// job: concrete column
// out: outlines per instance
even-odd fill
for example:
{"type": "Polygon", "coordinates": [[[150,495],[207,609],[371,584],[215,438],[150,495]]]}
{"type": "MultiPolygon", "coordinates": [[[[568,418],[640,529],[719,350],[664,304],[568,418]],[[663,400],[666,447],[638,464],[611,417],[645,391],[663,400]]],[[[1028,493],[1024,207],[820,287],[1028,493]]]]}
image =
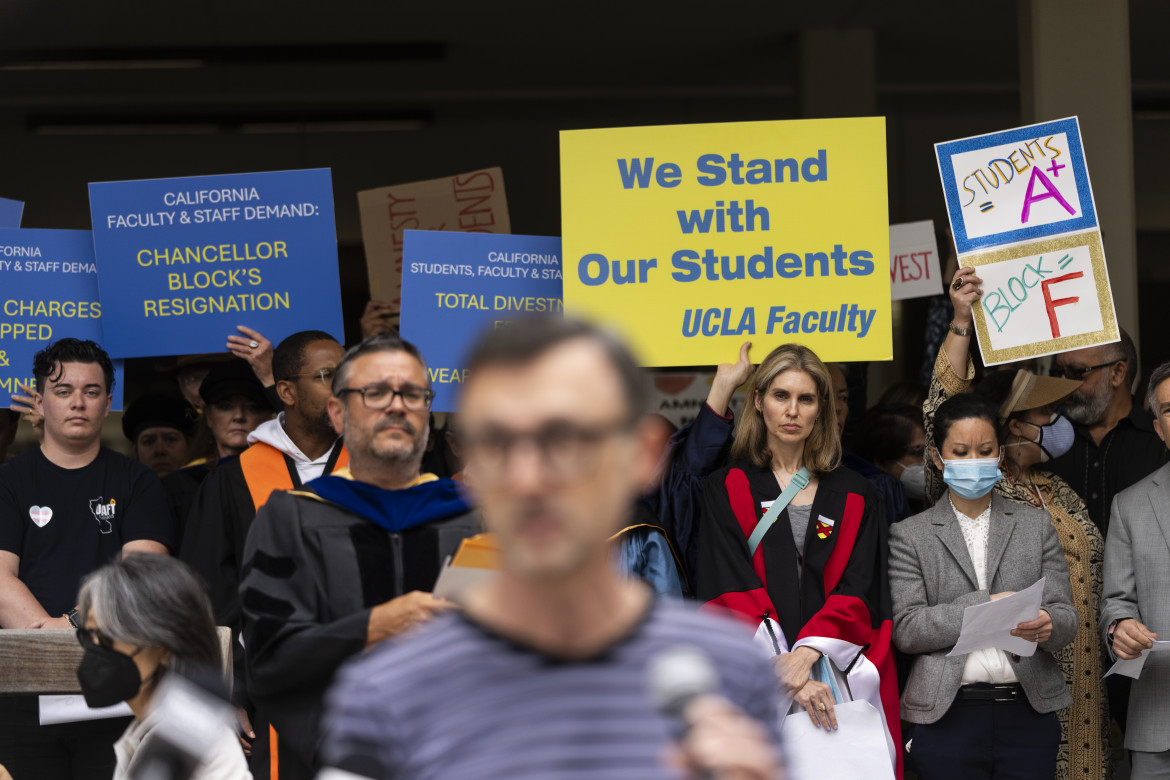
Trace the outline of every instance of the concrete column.
{"type": "Polygon", "coordinates": [[[800,102],[802,118],[818,118],[874,116],[877,105],[876,76],[876,47],[874,30],[862,28],[808,28],[800,33],[800,102]]]}
{"type": "Polygon", "coordinates": [[[1136,245],[1129,13],[1129,0],[1019,0],[1022,123],[1027,124],[1078,115],[1101,230],[1118,321],[1138,343],[1138,275],[1136,245]]]}
{"type": "MultiPolygon", "coordinates": [[[[809,28],[801,31],[799,43],[800,59],[799,95],[802,118],[820,118],[874,116],[877,112],[876,43],[874,30],[864,28],[809,28]]],[[[875,402],[885,387],[916,372],[920,349],[907,344],[902,325],[902,302],[892,302],[892,337],[894,360],[869,363],[867,372],[868,396],[858,404],[851,400],[851,409],[856,412],[875,402]]]]}

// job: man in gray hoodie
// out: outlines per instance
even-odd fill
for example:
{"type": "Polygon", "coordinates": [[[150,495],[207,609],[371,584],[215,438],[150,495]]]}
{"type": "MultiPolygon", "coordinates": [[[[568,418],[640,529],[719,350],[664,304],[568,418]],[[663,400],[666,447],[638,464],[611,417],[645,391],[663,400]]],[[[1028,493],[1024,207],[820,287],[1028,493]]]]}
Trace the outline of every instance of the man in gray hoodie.
{"type": "MultiPolygon", "coordinates": [[[[217,466],[200,485],[190,508],[179,555],[202,575],[208,584],[217,624],[231,627],[236,638],[241,628],[239,585],[245,540],[256,513],[274,491],[295,489],[322,475],[334,473],[348,464],[348,455],[326,412],[333,376],[345,350],[331,335],[321,331],[302,331],[285,338],[273,352],[272,369],[276,389],[285,411],[259,426],[247,437],[251,446],[240,455],[217,466]]],[[[232,699],[245,715],[251,709],[244,684],[243,657],[236,641],[236,682],[232,699]]],[[[259,728],[260,738],[254,745],[253,770],[258,778],[264,776],[269,762],[259,760],[269,747],[265,728],[259,728]]],[[[246,741],[254,739],[255,732],[249,719],[240,718],[246,741]]]]}

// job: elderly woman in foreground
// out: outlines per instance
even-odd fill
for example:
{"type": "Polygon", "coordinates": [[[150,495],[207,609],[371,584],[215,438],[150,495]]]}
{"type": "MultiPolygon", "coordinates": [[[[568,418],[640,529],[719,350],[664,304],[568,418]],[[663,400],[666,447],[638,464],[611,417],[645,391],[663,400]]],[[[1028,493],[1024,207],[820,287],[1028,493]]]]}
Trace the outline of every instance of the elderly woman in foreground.
{"type": "MultiPolygon", "coordinates": [[[[80,591],[78,636],[85,651],[77,676],[88,705],[100,708],[126,702],[136,718],[114,746],[117,760],[114,780],[131,777],[152,742],[152,734],[166,715],[155,707],[159,684],[168,675],[221,669],[221,653],[208,597],[200,581],[184,563],[164,555],[133,555],[94,571],[84,582],[80,591]]],[[[193,780],[251,780],[240,743],[226,722],[215,740],[206,745],[201,764],[191,776],[193,780]]]]}

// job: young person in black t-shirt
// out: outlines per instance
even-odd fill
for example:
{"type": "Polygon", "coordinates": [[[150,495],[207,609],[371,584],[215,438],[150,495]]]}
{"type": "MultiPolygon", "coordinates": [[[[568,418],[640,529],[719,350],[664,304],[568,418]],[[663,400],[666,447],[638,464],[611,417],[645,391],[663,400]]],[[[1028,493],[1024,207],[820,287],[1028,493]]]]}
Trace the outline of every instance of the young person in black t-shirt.
{"type": "MultiPolygon", "coordinates": [[[[100,446],[101,427],[110,410],[114,368],[107,354],[93,341],[61,339],[35,355],[36,407],[45,419],[43,444],[0,466],[0,628],[72,628],[79,581],[91,571],[126,554],[137,552],[166,554],[177,542],[173,523],[158,476],[141,464],[100,446]]],[[[37,697],[12,697],[0,713],[0,760],[18,777],[56,778],[111,777],[113,762],[112,744],[125,726],[124,720],[38,726],[37,697]]]]}

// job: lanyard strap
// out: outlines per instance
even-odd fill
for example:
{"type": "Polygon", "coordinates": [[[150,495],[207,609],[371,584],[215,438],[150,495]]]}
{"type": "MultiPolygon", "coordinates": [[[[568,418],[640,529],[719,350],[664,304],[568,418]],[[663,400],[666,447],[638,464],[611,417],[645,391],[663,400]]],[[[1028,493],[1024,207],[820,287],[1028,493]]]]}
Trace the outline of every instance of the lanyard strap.
{"type": "Polygon", "coordinates": [[[810,475],[807,468],[802,467],[793,477],[790,482],[757,524],[748,541],[750,555],[754,556],[765,534],[794,497],[799,492],[807,486],[810,480],[810,475]]]}

